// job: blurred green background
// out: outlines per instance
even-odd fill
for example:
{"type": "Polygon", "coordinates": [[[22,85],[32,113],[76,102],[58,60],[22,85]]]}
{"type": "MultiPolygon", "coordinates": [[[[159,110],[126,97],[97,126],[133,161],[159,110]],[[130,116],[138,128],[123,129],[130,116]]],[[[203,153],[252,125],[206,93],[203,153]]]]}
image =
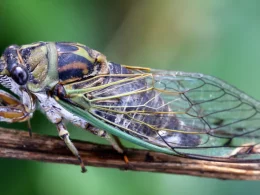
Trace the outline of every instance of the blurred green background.
{"type": "MultiPolygon", "coordinates": [[[[138,1],[106,0],[87,1],[79,0],[69,1],[47,0],[43,1],[25,0],[0,0],[0,47],[1,53],[7,45],[16,44],[20,45],[38,41],[70,41],[83,43],[105,54],[109,60],[129,65],[148,66],[153,68],[199,72],[216,76],[236,86],[250,95],[260,99],[260,91],[256,87],[260,79],[260,52],[260,1],[254,0],[247,1],[239,0],[149,0],[138,1]]],[[[198,195],[207,194],[259,194],[260,190],[259,182],[241,181],[230,181],[175,175],[136,172],[90,167],[87,174],[81,174],[79,166],[54,164],[7,159],[0,159],[0,194],[52,195],[57,194],[69,195],[74,194],[103,194],[108,195],[125,194],[147,194],[151,195],[184,194],[198,195]]],[[[56,128],[38,111],[32,121],[33,131],[44,134],[56,135],[56,128]]],[[[81,130],[69,125],[72,138],[96,141],[101,140],[81,130]]],[[[26,124],[15,124],[8,126],[27,130],[26,124]]]]}

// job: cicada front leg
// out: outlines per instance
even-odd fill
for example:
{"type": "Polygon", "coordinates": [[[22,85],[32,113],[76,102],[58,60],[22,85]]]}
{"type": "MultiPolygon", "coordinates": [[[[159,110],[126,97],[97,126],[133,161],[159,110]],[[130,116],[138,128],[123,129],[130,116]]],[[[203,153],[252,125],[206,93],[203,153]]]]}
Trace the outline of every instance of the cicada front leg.
{"type": "Polygon", "coordinates": [[[12,123],[17,122],[21,122],[28,121],[28,129],[30,137],[32,137],[31,125],[30,124],[30,119],[32,116],[33,112],[32,112],[21,102],[9,93],[6,92],[2,90],[0,90],[0,121],[5,122],[12,123]]]}
{"type": "Polygon", "coordinates": [[[2,90],[0,90],[0,121],[5,122],[12,123],[16,122],[20,122],[29,121],[29,120],[31,117],[31,113],[26,109],[25,105],[20,102],[20,101],[10,94],[2,90]]]}

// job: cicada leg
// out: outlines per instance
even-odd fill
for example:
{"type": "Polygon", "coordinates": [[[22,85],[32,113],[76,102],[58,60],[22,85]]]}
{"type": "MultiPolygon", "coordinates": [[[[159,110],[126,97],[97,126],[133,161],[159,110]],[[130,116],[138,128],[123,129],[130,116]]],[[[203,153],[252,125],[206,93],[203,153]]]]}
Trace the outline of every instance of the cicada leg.
{"type": "Polygon", "coordinates": [[[123,157],[126,164],[129,165],[129,160],[126,153],[125,153],[123,145],[118,137],[117,137],[113,135],[107,134],[112,138],[113,142],[113,143],[111,142],[110,142],[114,149],[116,149],[118,152],[123,154],[123,157]],[[115,146],[118,148],[120,149],[120,151],[115,148],[115,146]],[[115,145],[114,147],[113,144],[115,145]]]}
{"type": "Polygon", "coordinates": [[[94,132],[93,129],[97,130],[96,131],[96,133],[94,133],[94,134],[102,138],[105,138],[112,146],[117,152],[122,154],[123,152],[124,154],[123,148],[122,150],[121,144],[119,144],[116,140],[113,135],[111,135],[107,132],[103,130],[101,130],[91,126],[92,127],[88,127],[87,130],[91,131],[92,133],[94,132]]]}
{"type": "Polygon", "coordinates": [[[126,164],[129,164],[129,161],[127,155],[125,153],[123,147],[124,149],[123,145],[118,138],[118,137],[115,136],[103,130],[97,129],[97,128],[90,125],[86,128],[86,129],[93,133],[94,134],[98,136],[106,139],[118,153],[123,154],[123,157],[126,164]]]}
{"type": "Polygon", "coordinates": [[[13,96],[10,94],[2,90],[0,90],[0,121],[11,123],[16,122],[22,122],[27,121],[30,119],[31,115],[30,113],[25,110],[27,110],[23,104],[13,96]]]}
{"type": "MultiPolygon", "coordinates": [[[[63,118],[67,121],[69,121],[76,126],[77,126],[90,131],[92,133],[106,139],[111,143],[115,150],[116,150],[120,153],[124,154],[123,150],[115,139],[106,132],[102,130],[96,128],[91,125],[86,121],[77,116],[65,109],[58,103],[59,99],[58,97],[53,98],[49,96],[47,96],[43,94],[36,94],[38,99],[39,99],[40,105],[48,118],[53,124],[56,124],[59,134],[59,135],[66,145],[77,158],[79,159],[82,170],[82,173],[86,171],[84,164],[80,156],[78,151],[71,141],[69,137],[69,135],[68,131],[63,123],[63,118]]],[[[125,162],[128,163],[128,158],[124,155],[125,162]]]]}
{"type": "Polygon", "coordinates": [[[40,105],[42,109],[45,113],[47,117],[52,123],[56,125],[60,138],[62,139],[67,147],[78,159],[79,160],[82,172],[86,172],[86,169],[84,164],[80,156],[78,151],[74,145],[71,141],[69,137],[69,133],[63,122],[65,118],[67,120],[78,126],[85,127],[86,123],[63,108],[52,98],[47,96],[44,94],[37,94],[38,100],[39,98],[40,105]]]}
{"type": "Polygon", "coordinates": [[[87,171],[85,167],[84,163],[81,158],[78,151],[74,145],[71,141],[69,137],[69,133],[66,128],[62,122],[61,122],[57,124],[57,128],[59,133],[59,135],[69,149],[78,159],[80,163],[81,168],[83,173],[87,171]]]}

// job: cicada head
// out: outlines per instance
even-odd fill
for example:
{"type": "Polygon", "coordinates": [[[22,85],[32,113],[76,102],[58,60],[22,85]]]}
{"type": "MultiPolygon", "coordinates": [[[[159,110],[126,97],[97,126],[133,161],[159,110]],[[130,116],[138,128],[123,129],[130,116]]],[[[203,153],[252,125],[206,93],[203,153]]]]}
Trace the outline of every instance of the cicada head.
{"type": "MultiPolygon", "coordinates": [[[[50,60],[49,56],[56,53],[54,48],[54,52],[48,50],[48,44],[44,42],[38,42],[30,44],[21,46],[13,45],[8,47],[4,52],[1,58],[0,73],[0,77],[2,74],[1,84],[5,85],[4,84],[3,74],[10,84],[11,81],[12,86],[16,85],[20,88],[27,88],[30,92],[35,92],[43,90],[49,83],[54,83],[56,81],[55,72],[50,68],[48,68],[50,63],[55,64],[55,57],[54,60],[50,60]]],[[[55,66],[52,66],[54,70],[55,70],[55,66]]]]}
{"type": "Polygon", "coordinates": [[[11,45],[13,46],[9,46],[4,52],[3,56],[1,57],[0,64],[0,75],[5,75],[12,78],[12,80],[21,86],[26,84],[28,82],[29,76],[28,71],[23,61],[19,56],[19,49],[20,47],[16,45],[11,45]]]}

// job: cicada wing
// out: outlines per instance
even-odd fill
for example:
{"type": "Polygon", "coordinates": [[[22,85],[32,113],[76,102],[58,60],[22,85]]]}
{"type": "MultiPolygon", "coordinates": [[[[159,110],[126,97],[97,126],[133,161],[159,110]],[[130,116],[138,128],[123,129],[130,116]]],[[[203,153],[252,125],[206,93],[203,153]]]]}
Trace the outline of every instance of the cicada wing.
{"type": "Polygon", "coordinates": [[[122,131],[156,145],[170,148],[181,154],[193,157],[197,157],[205,159],[215,158],[232,159],[238,158],[241,160],[260,159],[258,152],[258,146],[260,139],[259,102],[248,96],[235,88],[216,78],[200,74],[169,71],[138,69],[130,69],[111,63],[110,66],[110,74],[106,75],[102,75],[103,80],[101,84],[93,86],[90,82],[98,79],[93,78],[76,83],[66,88],[73,89],[81,85],[81,94],[77,93],[77,98],[70,98],[80,105],[88,106],[88,111],[101,120],[106,122],[122,131]]]}
{"type": "MultiPolygon", "coordinates": [[[[181,93],[178,102],[180,103],[177,107],[181,107],[181,105],[185,105],[185,114],[176,114],[177,118],[183,122],[182,130],[191,129],[195,131],[198,129],[202,129],[208,135],[208,139],[205,139],[205,135],[199,135],[201,141],[199,146],[187,148],[175,147],[175,151],[191,156],[196,157],[209,159],[212,158],[225,158],[231,160],[247,161],[248,160],[256,160],[260,159],[259,149],[260,137],[260,125],[259,102],[245,94],[241,91],[216,78],[210,76],[194,73],[174,72],[158,71],[152,71],[154,79],[155,87],[166,92],[161,94],[161,96],[164,100],[172,98],[166,97],[169,91],[181,93]]],[[[176,108],[176,103],[169,106],[172,110],[176,108]]]]}

